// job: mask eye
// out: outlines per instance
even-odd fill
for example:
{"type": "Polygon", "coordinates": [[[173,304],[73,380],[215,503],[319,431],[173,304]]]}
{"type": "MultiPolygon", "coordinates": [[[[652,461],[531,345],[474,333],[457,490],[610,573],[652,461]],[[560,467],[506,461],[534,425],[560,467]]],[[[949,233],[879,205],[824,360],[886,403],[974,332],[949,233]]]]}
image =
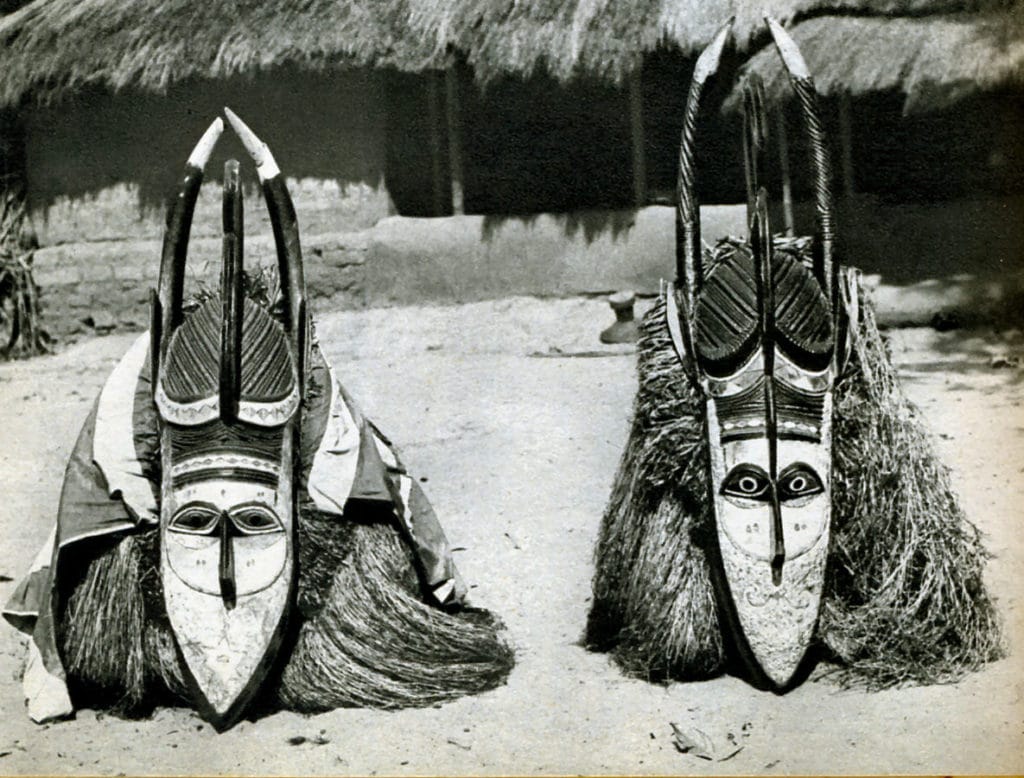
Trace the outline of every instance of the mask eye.
{"type": "Polygon", "coordinates": [[[203,504],[193,503],[184,506],[178,510],[169,522],[168,529],[173,531],[191,534],[197,534],[201,535],[210,534],[215,530],[220,514],[214,507],[203,504]]]}
{"type": "Polygon", "coordinates": [[[780,475],[778,481],[779,496],[782,501],[813,496],[824,492],[824,487],[821,480],[813,468],[807,464],[798,462],[786,468],[780,475]]]}
{"type": "Polygon", "coordinates": [[[279,531],[283,528],[279,519],[270,509],[259,505],[250,505],[237,508],[229,514],[232,522],[237,529],[243,534],[249,535],[262,534],[279,531]]]}
{"type": "Polygon", "coordinates": [[[767,474],[760,468],[754,465],[742,464],[736,466],[726,477],[722,484],[721,491],[723,495],[755,500],[763,500],[767,494],[769,489],[769,480],[767,474]]]}

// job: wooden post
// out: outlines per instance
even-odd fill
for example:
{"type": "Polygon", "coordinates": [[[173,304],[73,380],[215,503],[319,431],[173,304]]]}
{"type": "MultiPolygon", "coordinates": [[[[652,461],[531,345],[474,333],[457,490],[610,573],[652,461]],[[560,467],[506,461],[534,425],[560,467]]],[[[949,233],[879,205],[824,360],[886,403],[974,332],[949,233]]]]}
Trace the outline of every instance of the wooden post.
{"type": "Polygon", "coordinates": [[[786,235],[792,237],[795,233],[792,193],[789,160],[785,108],[783,104],[778,104],[773,111],[776,119],[779,154],[780,169],[782,180],[782,193],[784,222],[786,235]]]}
{"type": "Polygon", "coordinates": [[[456,215],[464,214],[463,167],[461,141],[461,115],[459,93],[459,75],[457,65],[452,64],[445,72],[446,100],[446,116],[448,133],[449,163],[451,186],[452,213],[456,215]]]}
{"type": "Polygon", "coordinates": [[[841,163],[843,192],[845,196],[853,195],[855,191],[855,183],[852,145],[853,145],[851,105],[851,100],[849,92],[845,90],[839,94],[839,110],[841,163]]]}
{"type": "Polygon", "coordinates": [[[442,130],[442,121],[440,103],[441,99],[439,85],[441,74],[434,71],[427,71],[425,75],[427,82],[427,102],[431,164],[432,210],[434,216],[441,216],[447,212],[446,203],[445,180],[443,165],[442,130]]]}
{"type": "Polygon", "coordinates": [[[647,196],[645,154],[645,141],[643,115],[642,82],[642,67],[639,67],[630,74],[628,81],[628,94],[632,159],[633,197],[634,205],[639,208],[646,204],[647,196]]]}

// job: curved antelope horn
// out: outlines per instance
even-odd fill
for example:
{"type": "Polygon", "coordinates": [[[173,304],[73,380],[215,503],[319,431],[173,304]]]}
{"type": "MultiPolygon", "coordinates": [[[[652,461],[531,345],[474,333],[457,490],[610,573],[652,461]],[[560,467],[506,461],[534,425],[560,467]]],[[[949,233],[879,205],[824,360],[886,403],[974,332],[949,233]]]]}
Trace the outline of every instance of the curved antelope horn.
{"type": "Polygon", "coordinates": [[[223,195],[223,256],[221,281],[222,313],[220,379],[220,417],[226,424],[237,420],[241,391],[241,368],[243,301],[243,251],[244,235],[243,212],[243,195],[239,178],[239,163],[233,159],[225,163],[223,195]]]}
{"type": "Polygon", "coordinates": [[[155,385],[162,350],[174,329],[181,323],[185,266],[191,225],[196,202],[203,178],[203,171],[223,130],[223,121],[218,117],[203,134],[187,160],[185,174],[180,190],[168,209],[162,251],[159,277],[157,289],[151,293],[152,314],[151,329],[151,376],[155,385]]]}
{"type": "Polygon", "coordinates": [[[700,222],[700,216],[695,187],[695,137],[701,99],[706,82],[718,69],[722,53],[731,31],[733,20],[731,17],[720,29],[699,57],[695,65],[684,114],[680,145],[677,186],[676,243],[676,270],[678,281],[683,285],[689,311],[693,311],[696,292],[702,280],[700,222]]]}
{"type": "Polygon", "coordinates": [[[743,116],[743,138],[744,168],[747,191],[748,215],[748,225],[752,222],[759,190],[765,186],[766,177],[765,166],[767,147],[767,117],[765,106],[763,83],[758,75],[754,74],[748,78],[743,90],[744,111],[743,116]]]}
{"type": "Polygon", "coordinates": [[[280,282],[284,293],[284,324],[295,350],[300,388],[304,383],[305,354],[308,324],[306,318],[305,287],[300,244],[295,210],[283,177],[269,148],[234,112],[225,106],[224,111],[229,122],[255,163],[269,214],[277,251],[280,282]]]}
{"type": "Polygon", "coordinates": [[[766,15],[765,20],[799,102],[812,155],[816,211],[816,226],[814,238],[814,271],[829,301],[833,314],[837,310],[838,280],[838,267],[834,257],[835,229],[835,211],[832,187],[832,165],[822,121],[817,92],[809,69],[795,42],[777,21],[766,15]]]}

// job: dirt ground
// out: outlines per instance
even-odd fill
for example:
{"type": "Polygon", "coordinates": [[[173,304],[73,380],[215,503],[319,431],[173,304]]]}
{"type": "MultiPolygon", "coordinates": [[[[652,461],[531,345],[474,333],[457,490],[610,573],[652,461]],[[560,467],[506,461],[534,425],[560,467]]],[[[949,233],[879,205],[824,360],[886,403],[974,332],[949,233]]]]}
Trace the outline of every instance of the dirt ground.
{"type": "MultiPolygon", "coordinates": [[[[389,712],[348,708],[310,717],[282,712],[217,735],[188,709],[161,709],[149,720],[127,721],[81,709],[74,720],[38,727],[25,714],[19,679],[26,640],[5,624],[0,630],[0,772],[116,774],[351,774],[948,773],[1024,771],[1024,610],[1021,603],[1024,538],[1020,528],[1024,491],[1024,371],[998,357],[1024,357],[1024,336],[905,329],[894,333],[894,349],[911,397],[926,410],[969,515],[983,530],[993,557],[986,576],[1007,626],[1010,656],[952,685],[897,689],[876,693],[840,690],[824,681],[810,681],[783,697],[757,691],[736,678],[662,686],[625,678],[607,658],[578,647],[588,608],[594,539],[627,431],[636,378],[632,349],[599,345],[596,335],[612,318],[604,301],[516,299],[454,307],[389,309],[320,316],[318,336],[346,386],[401,450],[436,505],[475,603],[493,609],[504,618],[519,658],[506,687],[434,708],[389,712]],[[708,737],[722,761],[680,753],[673,745],[673,725],[708,737]]],[[[0,467],[5,493],[0,505],[0,598],[6,599],[48,533],[57,503],[64,462],[96,391],[133,336],[115,335],[81,342],[52,357],[0,366],[0,467]]]]}

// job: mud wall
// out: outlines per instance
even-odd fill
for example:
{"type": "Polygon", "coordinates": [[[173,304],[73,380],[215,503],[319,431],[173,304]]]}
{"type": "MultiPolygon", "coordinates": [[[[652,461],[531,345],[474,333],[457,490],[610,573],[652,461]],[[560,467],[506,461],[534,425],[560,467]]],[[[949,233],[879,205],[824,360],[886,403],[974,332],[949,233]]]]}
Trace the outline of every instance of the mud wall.
{"type": "MultiPolygon", "coordinates": [[[[225,104],[231,107],[269,144],[287,177],[301,223],[309,234],[367,228],[392,211],[385,183],[386,155],[386,105],[383,99],[384,75],[374,71],[353,70],[307,73],[284,68],[246,78],[186,82],[172,87],[166,95],[82,91],[72,100],[29,110],[25,117],[25,152],[32,221],[42,246],[81,242],[159,238],[162,232],[165,200],[174,187],[193,144],[225,104]]],[[[267,229],[264,209],[256,200],[255,173],[237,139],[227,130],[209,164],[194,224],[194,236],[216,236],[220,229],[220,185],[224,161],[232,156],[241,160],[251,202],[246,214],[251,233],[267,229]]]]}
{"type": "MultiPolygon", "coordinates": [[[[466,216],[434,218],[388,217],[367,229],[348,232],[302,232],[308,284],[315,310],[401,304],[463,302],[514,295],[562,296],[632,289],[642,293],[656,293],[661,279],[674,275],[674,213],[671,207],[653,206],[637,210],[547,214],[522,217],[466,216]]],[[[944,308],[972,312],[1020,291],[1024,267],[1024,197],[918,205],[891,205],[869,197],[846,202],[840,212],[840,257],[883,283],[876,296],[890,322],[925,322],[944,308]]],[[[35,277],[42,290],[47,325],[58,337],[92,328],[145,327],[147,292],[156,276],[160,244],[157,238],[67,244],[38,250],[35,256],[35,277]]],[[[219,269],[220,239],[200,236],[192,242],[187,283],[215,285],[219,269]]],[[[705,242],[746,231],[743,206],[712,206],[701,209],[705,242]]],[[[268,229],[246,238],[247,265],[272,263],[275,257],[268,229]]],[[[811,218],[809,207],[798,211],[801,221],[811,218]]]]}

